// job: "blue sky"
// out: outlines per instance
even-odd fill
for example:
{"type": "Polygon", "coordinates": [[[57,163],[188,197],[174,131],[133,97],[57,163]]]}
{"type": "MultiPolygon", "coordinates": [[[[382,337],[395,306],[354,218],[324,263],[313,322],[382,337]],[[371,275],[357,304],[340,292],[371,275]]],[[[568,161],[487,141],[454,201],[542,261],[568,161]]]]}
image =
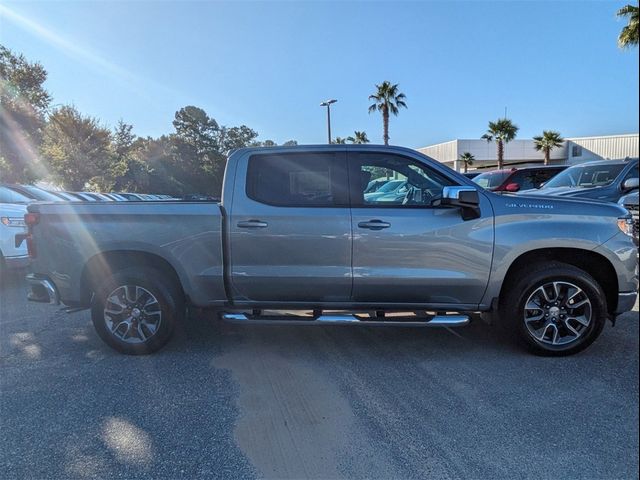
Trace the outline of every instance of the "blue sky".
{"type": "Polygon", "coordinates": [[[622,51],[616,47],[617,34],[624,24],[614,14],[626,1],[582,2],[291,2],[100,2],[0,1],[0,43],[43,64],[50,74],[46,84],[55,104],[71,103],[111,127],[120,119],[133,124],[136,134],[155,136],[172,131],[171,121],[177,108],[191,104],[203,108],[220,123],[231,126],[245,124],[257,130],[262,138],[280,143],[293,138],[304,144],[326,142],[326,116],[319,102],[330,97],[339,101],[332,109],[333,135],[345,136],[364,129],[373,142],[382,143],[381,117],[367,114],[368,96],[383,79],[399,83],[410,107],[391,120],[390,135],[393,144],[417,147],[457,138],[478,138],[483,134],[488,120],[497,119],[508,107],[508,115],[520,128],[519,138],[529,138],[545,129],[559,130],[565,137],[638,132],[638,50],[622,51]]]}

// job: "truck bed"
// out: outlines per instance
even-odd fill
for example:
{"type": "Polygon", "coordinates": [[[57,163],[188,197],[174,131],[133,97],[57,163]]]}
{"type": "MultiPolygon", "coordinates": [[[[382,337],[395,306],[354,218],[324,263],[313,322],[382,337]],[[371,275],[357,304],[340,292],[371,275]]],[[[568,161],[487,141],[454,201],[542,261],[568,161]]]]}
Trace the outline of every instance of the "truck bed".
{"type": "Polygon", "coordinates": [[[107,268],[101,258],[106,255],[119,258],[126,265],[128,255],[146,255],[150,262],[172,268],[194,304],[205,306],[223,305],[226,300],[223,275],[222,212],[220,204],[211,202],[130,202],[36,203],[29,206],[29,211],[40,215],[38,228],[34,229],[34,239],[37,250],[33,270],[51,272],[63,302],[68,305],[86,305],[90,300],[86,280],[87,269],[98,269],[98,278],[109,273],[99,271],[107,268]]]}

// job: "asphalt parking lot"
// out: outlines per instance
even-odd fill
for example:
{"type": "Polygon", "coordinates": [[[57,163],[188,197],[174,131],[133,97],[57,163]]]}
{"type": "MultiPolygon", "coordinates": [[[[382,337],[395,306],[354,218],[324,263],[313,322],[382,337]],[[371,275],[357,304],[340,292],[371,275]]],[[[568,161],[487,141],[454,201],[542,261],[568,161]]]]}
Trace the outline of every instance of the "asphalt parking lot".
{"type": "Polygon", "coordinates": [[[638,478],[638,309],[620,318],[614,329],[608,324],[601,338],[588,350],[574,357],[557,359],[533,357],[508,343],[498,330],[478,322],[457,331],[335,327],[244,327],[219,324],[209,313],[192,316],[167,348],[149,357],[127,357],[110,350],[95,334],[86,311],[69,316],[47,305],[27,303],[22,278],[14,275],[0,292],[0,478],[25,478],[495,478],[638,478]]]}

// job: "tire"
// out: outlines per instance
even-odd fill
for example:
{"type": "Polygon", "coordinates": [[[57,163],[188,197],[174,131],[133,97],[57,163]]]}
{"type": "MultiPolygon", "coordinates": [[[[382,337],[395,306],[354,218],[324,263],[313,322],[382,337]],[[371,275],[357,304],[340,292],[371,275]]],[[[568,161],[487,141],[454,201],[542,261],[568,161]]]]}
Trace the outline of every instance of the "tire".
{"type": "Polygon", "coordinates": [[[586,272],[574,266],[557,262],[536,265],[528,271],[523,271],[522,275],[506,293],[501,301],[500,312],[501,321],[516,337],[519,342],[535,354],[546,356],[565,356],[575,354],[589,347],[600,335],[608,317],[606,299],[604,292],[596,280],[586,272]]]}
{"type": "Polygon", "coordinates": [[[133,267],[116,272],[109,277],[96,289],[91,309],[92,322],[100,338],[112,348],[124,354],[139,355],[152,353],[162,348],[170,339],[177,323],[183,319],[185,307],[180,289],[162,272],[152,268],[133,267]]]}

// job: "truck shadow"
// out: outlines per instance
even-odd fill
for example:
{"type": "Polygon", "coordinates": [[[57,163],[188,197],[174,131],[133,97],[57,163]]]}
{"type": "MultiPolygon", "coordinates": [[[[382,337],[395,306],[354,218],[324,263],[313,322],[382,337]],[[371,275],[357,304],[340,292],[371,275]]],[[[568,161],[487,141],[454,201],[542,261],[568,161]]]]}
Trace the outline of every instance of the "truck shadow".
{"type": "Polygon", "coordinates": [[[371,355],[374,350],[377,355],[392,355],[412,356],[418,359],[431,357],[436,353],[441,357],[457,357],[470,351],[480,350],[488,354],[524,354],[501,329],[484,323],[478,319],[467,326],[454,329],[411,327],[328,326],[316,325],[305,326],[233,325],[218,319],[216,314],[211,312],[200,312],[191,316],[178,330],[173,340],[164,349],[168,351],[197,351],[210,350],[213,346],[225,350],[239,344],[259,343],[262,348],[277,352],[295,352],[307,355],[322,354],[337,349],[371,355]]]}

